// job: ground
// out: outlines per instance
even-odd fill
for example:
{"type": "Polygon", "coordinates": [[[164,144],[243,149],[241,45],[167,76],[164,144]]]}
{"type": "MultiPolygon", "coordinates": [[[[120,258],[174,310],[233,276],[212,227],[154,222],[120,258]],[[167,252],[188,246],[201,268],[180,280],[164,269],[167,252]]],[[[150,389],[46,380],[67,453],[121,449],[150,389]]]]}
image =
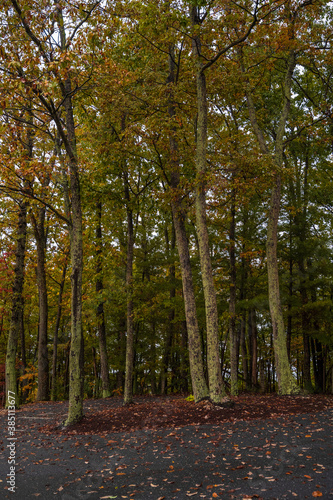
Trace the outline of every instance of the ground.
{"type": "Polygon", "coordinates": [[[61,425],[66,418],[67,402],[25,404],[16,414],[16,447],[15,494],[8,491],[7,476],[9,469],[8,458],[7,411],[0,410],[1,437],[0,468],[0,497],[21,500],[32,498],[48,499],[55,496],[61,500],[123,498],[142,500],[178,500],[190,498],[223,499],[253,498],[273,499],[296,498],[303,499],[316,497],[333,498],[333,485],[332,418],[333,396],[276,396],[243,395],[233,398],[235,404],[233,408],[217,408],[206,402],[196,404],[180,396],[156,397],[137,397],[133,405],[123,407],[121,398],[107,398],[103,400],[86,400],[84,406],[85,416],[82,422],[68,429],[61,425]]]}

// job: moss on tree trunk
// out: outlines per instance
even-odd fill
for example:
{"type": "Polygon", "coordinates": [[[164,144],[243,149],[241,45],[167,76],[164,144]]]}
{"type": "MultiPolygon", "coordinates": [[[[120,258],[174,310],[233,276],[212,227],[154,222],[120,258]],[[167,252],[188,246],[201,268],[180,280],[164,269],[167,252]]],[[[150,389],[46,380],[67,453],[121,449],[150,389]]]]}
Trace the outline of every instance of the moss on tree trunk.
{"type": "Polygon", "coordinates": [[[15,406],[19,408],[19,400],[17,392],[16,360],[17,346],[21,325],[23,302],[22,297],[24,281],[24,267],[26,240],[27,214],[27,203],[22,201],[19,203],[18,220],[16,242],[14,277],[12,289],[12,305],[10,325],[7,344],[6,359],[6,406],[13,406],[12,402],[15,397],[15,406]],[[8,401],[8,393],[11,397],[11,402],[8,401]]]}

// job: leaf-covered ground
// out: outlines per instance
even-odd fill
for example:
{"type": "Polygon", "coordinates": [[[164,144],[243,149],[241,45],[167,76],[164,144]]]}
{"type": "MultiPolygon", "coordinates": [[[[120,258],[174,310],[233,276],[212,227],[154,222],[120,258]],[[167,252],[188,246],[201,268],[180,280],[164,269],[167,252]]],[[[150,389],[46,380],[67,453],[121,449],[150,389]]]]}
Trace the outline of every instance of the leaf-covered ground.
{"type": "MultiPolygon", "coordinates": [[[[256,419],[265,419],[302,413],[315,413],[333,407],[333,396],[314,395],[308,396],[299,396],[255,395],[245,394],[232,398],[235,404],[232,408],[222,408],[211,405],[207,400],[196,404],[192,401],[187,401],[183,396],[153,397],[139,397],[134,399],[135,403],[128,406],[123,406],[121,398],[109,398],[102,400],[93,400],[87,401],[86,413],[82,422],[74,426],[69,430],[58,430],[58,432],[72,433],[99,434],[114,432],[129,432],[139,429],[153,429],[194,425],[211,424],[216,425],[223,422],[244,421],[256,419]]],[[[58,420],[43,427],[44,432],[54,432],[61,422],[58,420]]]]}
{"type": "Polygon", "coordinates": [[[123,407],[121,398],[109,398],[102,400],[85,400],[84,405],[85,417],[81,423],[66,430],[60,425],[67,416],[68,402],[49,402],[24,405],[16,414],[16,493],[9,492],[6,481],[8,470],[8,456],[7,415],[5,410],[0,410],[0,498],[22,500],[32,499],[89,500],[111,499],[157,500],[216,499],[305,500],[317,497],[332,498],[333,494],[333,417],[333,396],[288,397],[249,395],[242,395],[234,399],[235,407],[218,409],[205,402],[197,404],[187,401],[182,396],[154,397],[137,397],[134,405],[123,407]]]}

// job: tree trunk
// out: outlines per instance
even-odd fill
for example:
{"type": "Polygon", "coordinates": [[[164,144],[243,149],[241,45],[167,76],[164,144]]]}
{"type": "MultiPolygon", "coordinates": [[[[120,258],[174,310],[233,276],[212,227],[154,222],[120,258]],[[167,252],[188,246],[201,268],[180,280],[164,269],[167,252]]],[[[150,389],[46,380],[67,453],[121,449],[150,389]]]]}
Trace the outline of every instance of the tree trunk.
{"type": "Polygon", "coordinates": [[[254,309],[252,309],[249,313],[251,316],[252,336],[251,334],[252,339],[251,360],[251,382],[252,388],[256,388],[257,386],[258,375],[257,372],[257,332],[256,313],[254,309]]]}
{"type": "MultiPolygon", "coordinates": [[[[66,131],[56,110],[52,115],[67,153],[69,172],[69,179],[71,200],[71,220],[69,225],[70,239],[71,269],[71,338],[69,362],[69,398],[68,415],[64,425],[68,426],[74,424],[82,419],[83,415],[84,362],[82,320],[82,280],[83,258],[82,227],[82,217],[79,166],[76,145],[76,139],[74,117],[72,102],[72,89],[70,68],[68,68],[66,80],[60,84],[63,97],[63,103],[65,114],[66,131]]],[[[66,52],[66,36],[61,7],[56,3],[57,19],[60,36],[61,51],[66,52]]]]}
{"type": "MultiPolygon", "coordinates": [[[[309,316],[307,311],[307,307],[308,300],[307,293],[304,287],[304,282],[301,286],[301,295],[302,301],[301,320],[302,327],[303,345],[303,387],[306,391],[311,393],[313,392],[313,388],[311,380],[311,366],[310,349],[309,328],[311,325],[309,316]]],[[[302,269],[304,273],[304,268],[302,265],[302,269]]]]}
{"type": "Polygon", "coordinates": [[[45,401],[49,399],[49,369],[48,350],[47,346],[48,340],[48,295],[46,279],[45,258],[46,245],[45,224],[45,207],[41,207],[38,211],[38,219],[32,212],[31,217],[33,225],[37,249],[37,283],[39,298],[39,328],[38,351],[38,378],[37,401],[45,401]]]}
{"type": "Polygon", "coordinates": [[[133,376],[134,354],[134,337],[133,314],[133,266],[134,244],[133,217],[132,210],[130,206],[130,200],[128,180],[128,174],[126,170],[124,172],[124,187],[127,215],[127,253],[126,274],[127,318],[126,352],[125,384],[124,395],[124,404],[130,404],[133,400],[133,376]]]}
{"type": "MultiPolygon", "coordinates": [[[[173,305],[169,311],[168,319],[167,332],[165,341],[163,357],[162,361],[161,382],[161,394],[167,394],[167,383],[168,369],[170,358],[170,354],[174,333],[174,328],[175,310],[173,305]]],[[[171,235],[171,246],[169,242],[168,228],[165,229],[166,246],[167,252],[167,256],[170,262],[169,269],[169,273],[170,289],[169,296],[171,303],[172,303],[176,295],[175,282],[175,276],[174,253],[176,243],[175,238],[175,234],[174,227],[172,224],[171,235]]]]}
{"type": "MultiPolygon", "coordinates": [[[[292,246],[291,235],[290,237],[290,248],[289,271],[289,284],[288,288],[289,294],[288,311],[287,330],[287,352],[289,363],[291,363],[291,347],[292,327],[292,320],[291,311],[292,307],[293,287],[293,261],[291,255],[291,250],[292,246]]],[[[290,229],[290,234],[291,232],[291,227],[290,229]]]]}
{"type": "Polygon", "coordinates": [[[125,336],[126,326],[126,319],[124,315],[120,322],[118,336],[117,341],[118,339],[118,348],[116,352],[117,358],[117,364],[119,368],[117,372],[116,379],[116,387],[120,393],[124,386],[125,374],[124,367],[125,369],[126,351],[126,340],[125,336]]]}
{"type": "MultiPolygon", "coordinates": [[[[171,206],[176,238],[176,242],[179,255],[185,311],[186,323],[188,337],[189,359],[192,384],[192,390],[196,402],[209,396],[209,392],[207,386],[204,376],[200,335],[198,323],[190,259],[189,247],[186,233],[185,222],[185,214],[182,205],[181,193],[179,192],[180,178],[180,169],[178,157],[178,148],[175,133],[170,135],[169,143],[170,147],[170,170],[171,206]]],[[[169,57],[169,75],[168,80],[171,84],[175,85],[175,66],[173,54],[173,49],[171,47],[169,57]]],[[[168,111],[170,118],[174,117],[176,113],[172,95],[169,102],[168,111]]]]}
{"type": "Polygon", "coordinates": [[[69,79],[66,83],[66,97],[65,101],[67,134],[71,148],[69,158],[70,186],[71,196],[71,218],[72,216],[70,235],[71,267],[71,339],[69,363],[69,400],[68,415],[65,425],[71,425],[81,420],[83,416],[83,386],[84,372],[82,368],[83,351],[82,312],[82,280],[83,258],[82,235],[82,215],[78,160],[76,154],[75,130],[73,112],[70,94],[71,90],[71,84],[69,79]]]}
{"type": "MultiPolygon", "coordinates": [[[[197,97],[197,126],[196,149],[196,179],[195,198],[196,218],[200,263],[202,278],[205,302],[207,337],[207,363],[209,383],[209,389],[210,399],[215,403],[224,403],[230,400],[226,395],[222,377],[221,366],[219,356],[219,345],[218,316],[216,296],[210,254],[208,233],[206,217],[206,206],[205,185],[207,138],[207,106],[206,83],[205,75],[202,69],[201,54],[201,41],[199,36],[194,36],[192,43],[192,48],[195,58],[197,69],[196,77],[197,97]]],[[[193,6],[191,16],[193,26],[200,24],[197,6],[193,6]]]]}
{"type": "Polygon", "coordinates": [[[104,310],[104,300],[101,294],[104,288],[103,286],[102,271],[102,228],[101,224],[102,210],[102,204],[99,200],[97,204],[97,215],[96,238],[96,243],[97,247],[96,252],[96,290],[98,298],[97,313],[97,325],[99,342],[102,386],[102,398],[109,397],[111,394],[109,376],[109,372],[107,352],[106,334],[104,310]]]}
{"type": "Polygon", "coordinates": [[[14,279],[12,289],[12,305],[10,325],[7,344],[6,359],[6,407],[11,406],[19,407],[19,400],[17,392],[16,361],[17,346],[21,325],[23,301],[24,267],[27,227],[27,202],[20,202],[19,206],[16,245],[14,275],[14,279]],[[15,402],[13,406],[13,399],[15,402]]]}
{"type": "Polygon", "coordinates": [[[277,251],[277,229],[280,206],[281,190],[281,178],[280,174],[276,174],[274,184],[272,189],[269,214],[267,230],[267,265],[268,277],[269,303],[272,322],[275,360],[275,367],[278,380],[279,392],[282,394],[291,394],[297,391],[295,382],[292,376],[289,363],[285,336],[283,316],[280,295],[278,270],[277,251]]]}
{"type": "MultiPolygon", "coordinates": [[[[281,194],[281,176],[280,172],[283,166],[283,159],[284,137],[286,124],[290,108],[291,96],[291,87],[292,77],[296,63],[295,51],[292,49],[289,53],[283,88],[284,97],[280,117],[278,123],[274,145],[274,157],[272,154],[272,159],[276,170],[274,173],[267,226],[267,241],[266,248],[267,260],[269,304],[272,324],[274,345],[275,365],[278,381],[279,393],[288,395],[299,392],[290,368],[287,349],[280,295],[279,282],[277,253],[278,223],[280,208],[281,194]]],[[[266,155],[271,154],[263,133],[257,121],[256,110],[250,92],[246,91],[246,96],[251,124],[260,146],[262,153],[266,155]]]]}
{"type": "Polygon", "coordinates": [[[186,320],[181,322],[181,361],[180,372],[181,378],[180,387],[181,391],[185,393],[188,392],[188,369],[189,363],[187,346],[188,342],[187,328],[186,324],[186,320]]]}
{"type": "MultiPolygon", "coordinates": [[[[27,363],[26,362],[26,349],[25,336],[24,313],[24,300],[22,296],[21,320],[20,336],[21,344],[21,359],[22,363],[21,370],[21,376],[23,376],[26,372],[27,363]]],[[[21,383],[21,401],[23,405],[26,401],[27,393],[27,390],[24,388],[28,385],[28,381],[27,379],[23,379],[21,383]]],[[[1,332],[0,330],[0,334],[1,336],[1,332]]]]}
{"type": "Polygon", "coordinates": [[[235,190],[233,187],[231,195],[232,199],[231,206],[231,217],[229,234],[230,244],[229,248],[230,266],[230,286],[229,313],[230,317],[229,324],[230,348],[231,383],[231,394],[235,396],[238,394],[238,341],[236,329],[236,269],[235,246],[235,190]]]}
{"type": "Polygon", "coordinates": [[[59,288],[58,301],[57,314],[54,332],[53,347],[52,370],[51,393],[51,400],[56,402],[57,398],[57,358],[58,340],[58,336],[60,324],[62,308],[62,297],[64,288],[67,269],[68,262],[67,261],[67,254],[65,260],[63,269],[62,276],[59,288]]]}

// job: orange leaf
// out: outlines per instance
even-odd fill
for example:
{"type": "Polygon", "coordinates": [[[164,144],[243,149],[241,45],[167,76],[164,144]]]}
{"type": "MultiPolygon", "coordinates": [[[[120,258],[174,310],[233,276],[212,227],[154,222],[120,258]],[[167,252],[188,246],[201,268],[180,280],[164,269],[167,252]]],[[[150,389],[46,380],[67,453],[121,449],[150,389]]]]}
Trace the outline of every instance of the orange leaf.
{"type": "Polygon", "coordinates": [[[320,497],[322,496],[322,492],[318,491],[314,491],[312,494],[313,497],[320,497]]]}

